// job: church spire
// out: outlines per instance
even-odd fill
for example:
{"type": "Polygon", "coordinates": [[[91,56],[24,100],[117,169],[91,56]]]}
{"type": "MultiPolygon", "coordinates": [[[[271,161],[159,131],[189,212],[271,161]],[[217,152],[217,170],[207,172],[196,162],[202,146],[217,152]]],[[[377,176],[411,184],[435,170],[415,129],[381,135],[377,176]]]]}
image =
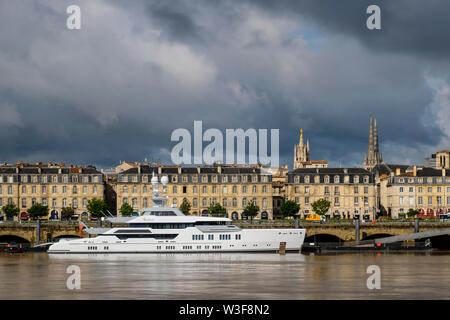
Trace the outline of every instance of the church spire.
{"type": "Polygon", "coordinates": [[[374,152],[378,153],[379,151],[378,142],[378,138],[377,125],[376,118],[374,118],[374,152]]]}
{"type": "Polygon", "coordinates": [[[373,134],[373,121],[372,117],[370,117],[369,128],[369,143],[368,150],[369,154],[373,152],[374,139],[373,134]]]}
{"type": "Polygon", "coordinates": [[[300,134],[299,141],[298,145],[294,145],[294,169],[302,167],[302,162],[309,161],[309,140],[307,140],[307,142],[306,146],[305,146],[303,138],[303,129],[300,129],[300,134]]]}
{"type": "Polygon", "coordinates": [[[370,117],[369,124],[369,140],[368,151],[364,158],[364,167],[367,169],[371,169],[375,166],[383,162],[383,160],[379,152],[378,137],[378,132],[376,118],[370,117]]]}

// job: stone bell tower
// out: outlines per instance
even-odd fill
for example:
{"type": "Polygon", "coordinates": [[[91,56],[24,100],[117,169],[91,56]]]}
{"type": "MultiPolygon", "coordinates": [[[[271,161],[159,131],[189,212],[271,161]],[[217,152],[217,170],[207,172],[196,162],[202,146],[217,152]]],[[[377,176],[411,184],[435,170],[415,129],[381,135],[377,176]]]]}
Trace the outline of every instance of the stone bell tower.
{"type": "Polygon", "coordinates": [[[299,142],[298,144],[294,146],[294,164],[293,168],[295,169],[303,167],[302,166],[302,162],[309,161],[310,159],[309,139],[308,141],[307,139],[306,145],[304,144],[303,137],[303,129],[300,129],[300,135],[299,142]]]}

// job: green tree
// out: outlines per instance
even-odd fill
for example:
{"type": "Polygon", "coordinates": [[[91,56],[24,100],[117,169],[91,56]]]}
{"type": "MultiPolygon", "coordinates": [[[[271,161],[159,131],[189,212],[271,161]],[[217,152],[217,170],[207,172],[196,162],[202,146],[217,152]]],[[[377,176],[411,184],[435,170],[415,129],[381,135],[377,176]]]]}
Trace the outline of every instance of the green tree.
{"type": "Polygon", "coordinates": [[[246,216],[251,218],[251,221],[257,215],[259,211],[259,207],[252,201],[250,202],[249,202],[243,211],[242,214],[246,215],[246,216]]]}
{"type": "Polygon", "coordinates": [[[216,203],[215,205],[211,205],[208,209],[208,213],[212,216],[218,217],[222,217],[225,216],[226,213],[226,209],[219,204],[221,203],[216,203]]]}
{"type": "Polygon", "coordinates": [[[96,218],[104,216],[104,215],[108,209],[108,207],[105,201],[101,199],[97,199],[95,198],[90,200],[89,200],[87,205],[87,209],[91,216],[96,218]]]}
{"type": "Polygon", "coordinates": [[[41,217],[47,216],[48,214],[48,206],[45,206],[39,203],[36,203],[30,207],[27,211],[30,216],[34,219],[41,217]]]}
{"type": "Polygon", "coordinates": [[[414,209],[410,208],[408,212],[407,213],[408,218],[413,218],[419,214],[419,211],[414,209]]]}
{"type": "Polygon", "coordinates": [[[18,216],[20,210],[19,209],[14,203],[10,203],[12,204],[8,204],[2,207],[2,210],[6,217],[8,218],[12,218],[16,216],[18,216]]]}
{"type": "Polygon", "coordinates": [[[179,209],[186,215],[190,215],[191,205],[187,199],[185,197],[180,205],[179,209]]]}
{"type": "Polygon", "coordinates": [[[65,220],[69,220],[75,213],[75,211],[73,207],[63,207],[61,211],[61,218],[65,220]]]}
{"type": "Polygon", "coordinates": [[[322,198],[315,201],[311,204],[312,209],[316,214],[321,215],[321,216],[326,214],[328,211],[330,207],[331,203],[327,200],[323,198],[322,198]]]}
{"type": "Polygon", "coordinates": [[[282,215],[286,217],[293,216],[297,215],[300,209],[300,206],[295,202],[291,200],[286,200],[288,201],[284,201],[280,207],[280,211],[282,215]]]}
{"type": "Polygon", "coordinates": [[[133,207],[129,204],[124,202],[120,209],[120,211],[122,215],[123,216],[128,217],[126,216],[131,216],[133,212],[133,207]]]}

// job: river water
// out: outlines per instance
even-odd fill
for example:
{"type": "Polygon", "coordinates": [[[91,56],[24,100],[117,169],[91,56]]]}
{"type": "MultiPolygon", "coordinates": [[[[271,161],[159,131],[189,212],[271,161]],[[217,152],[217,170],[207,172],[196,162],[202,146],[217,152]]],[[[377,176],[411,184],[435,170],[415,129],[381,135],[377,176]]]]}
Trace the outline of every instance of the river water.
{"type": "Polygon", "coordinates": [[[285,255],[252,253],[248,254],[134,254],[50,255],[46,253],[0,254],[0,299],[450,299],[450,251],[422,253],[359,253],[320,255],[306,255],[298,253],[289,253],[285,255]],[[368,289],[367,280],[371,275],[366,272],[369,265],[379,266],[381,276],[380,289],[368,289]],[[79,266],[81,289],[67,289],[67,279],[72,275],[66,273],[68,266],[79,266]]]}

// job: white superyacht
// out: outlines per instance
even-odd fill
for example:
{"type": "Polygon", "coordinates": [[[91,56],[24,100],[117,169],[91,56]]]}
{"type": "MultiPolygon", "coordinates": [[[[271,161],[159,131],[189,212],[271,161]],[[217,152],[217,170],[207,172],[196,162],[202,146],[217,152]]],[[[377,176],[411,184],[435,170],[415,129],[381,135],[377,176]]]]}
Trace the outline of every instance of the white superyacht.
{"type": "Polygon", "coordinates": [[[159,187],[163,187],[163,193],[167,193],[166,186],[169,180],[165,175],[159,184],[157,176],[153,176],[151,180],[153,188],[153,206],[142,210],[142,215],[137,217],[125,217],[107,218],[106,220],[112,223],[128,224],[128,227],[106,228],[87,228],[83,231],[97,235],[93,238],[85,238],[67,241],[61,240],[49,247],[48,252],[68,254],[73,253],[181,253],[204,252],[275,252],[280,249],[281,243],[285,243],[285,251],[299,251],[304,241],[306,229],[243,229],[231,224],[232,220],[227,218],[195,216],[184,215],[179,209],[166,206],[168,197],[160,195],[159,187]]]}

